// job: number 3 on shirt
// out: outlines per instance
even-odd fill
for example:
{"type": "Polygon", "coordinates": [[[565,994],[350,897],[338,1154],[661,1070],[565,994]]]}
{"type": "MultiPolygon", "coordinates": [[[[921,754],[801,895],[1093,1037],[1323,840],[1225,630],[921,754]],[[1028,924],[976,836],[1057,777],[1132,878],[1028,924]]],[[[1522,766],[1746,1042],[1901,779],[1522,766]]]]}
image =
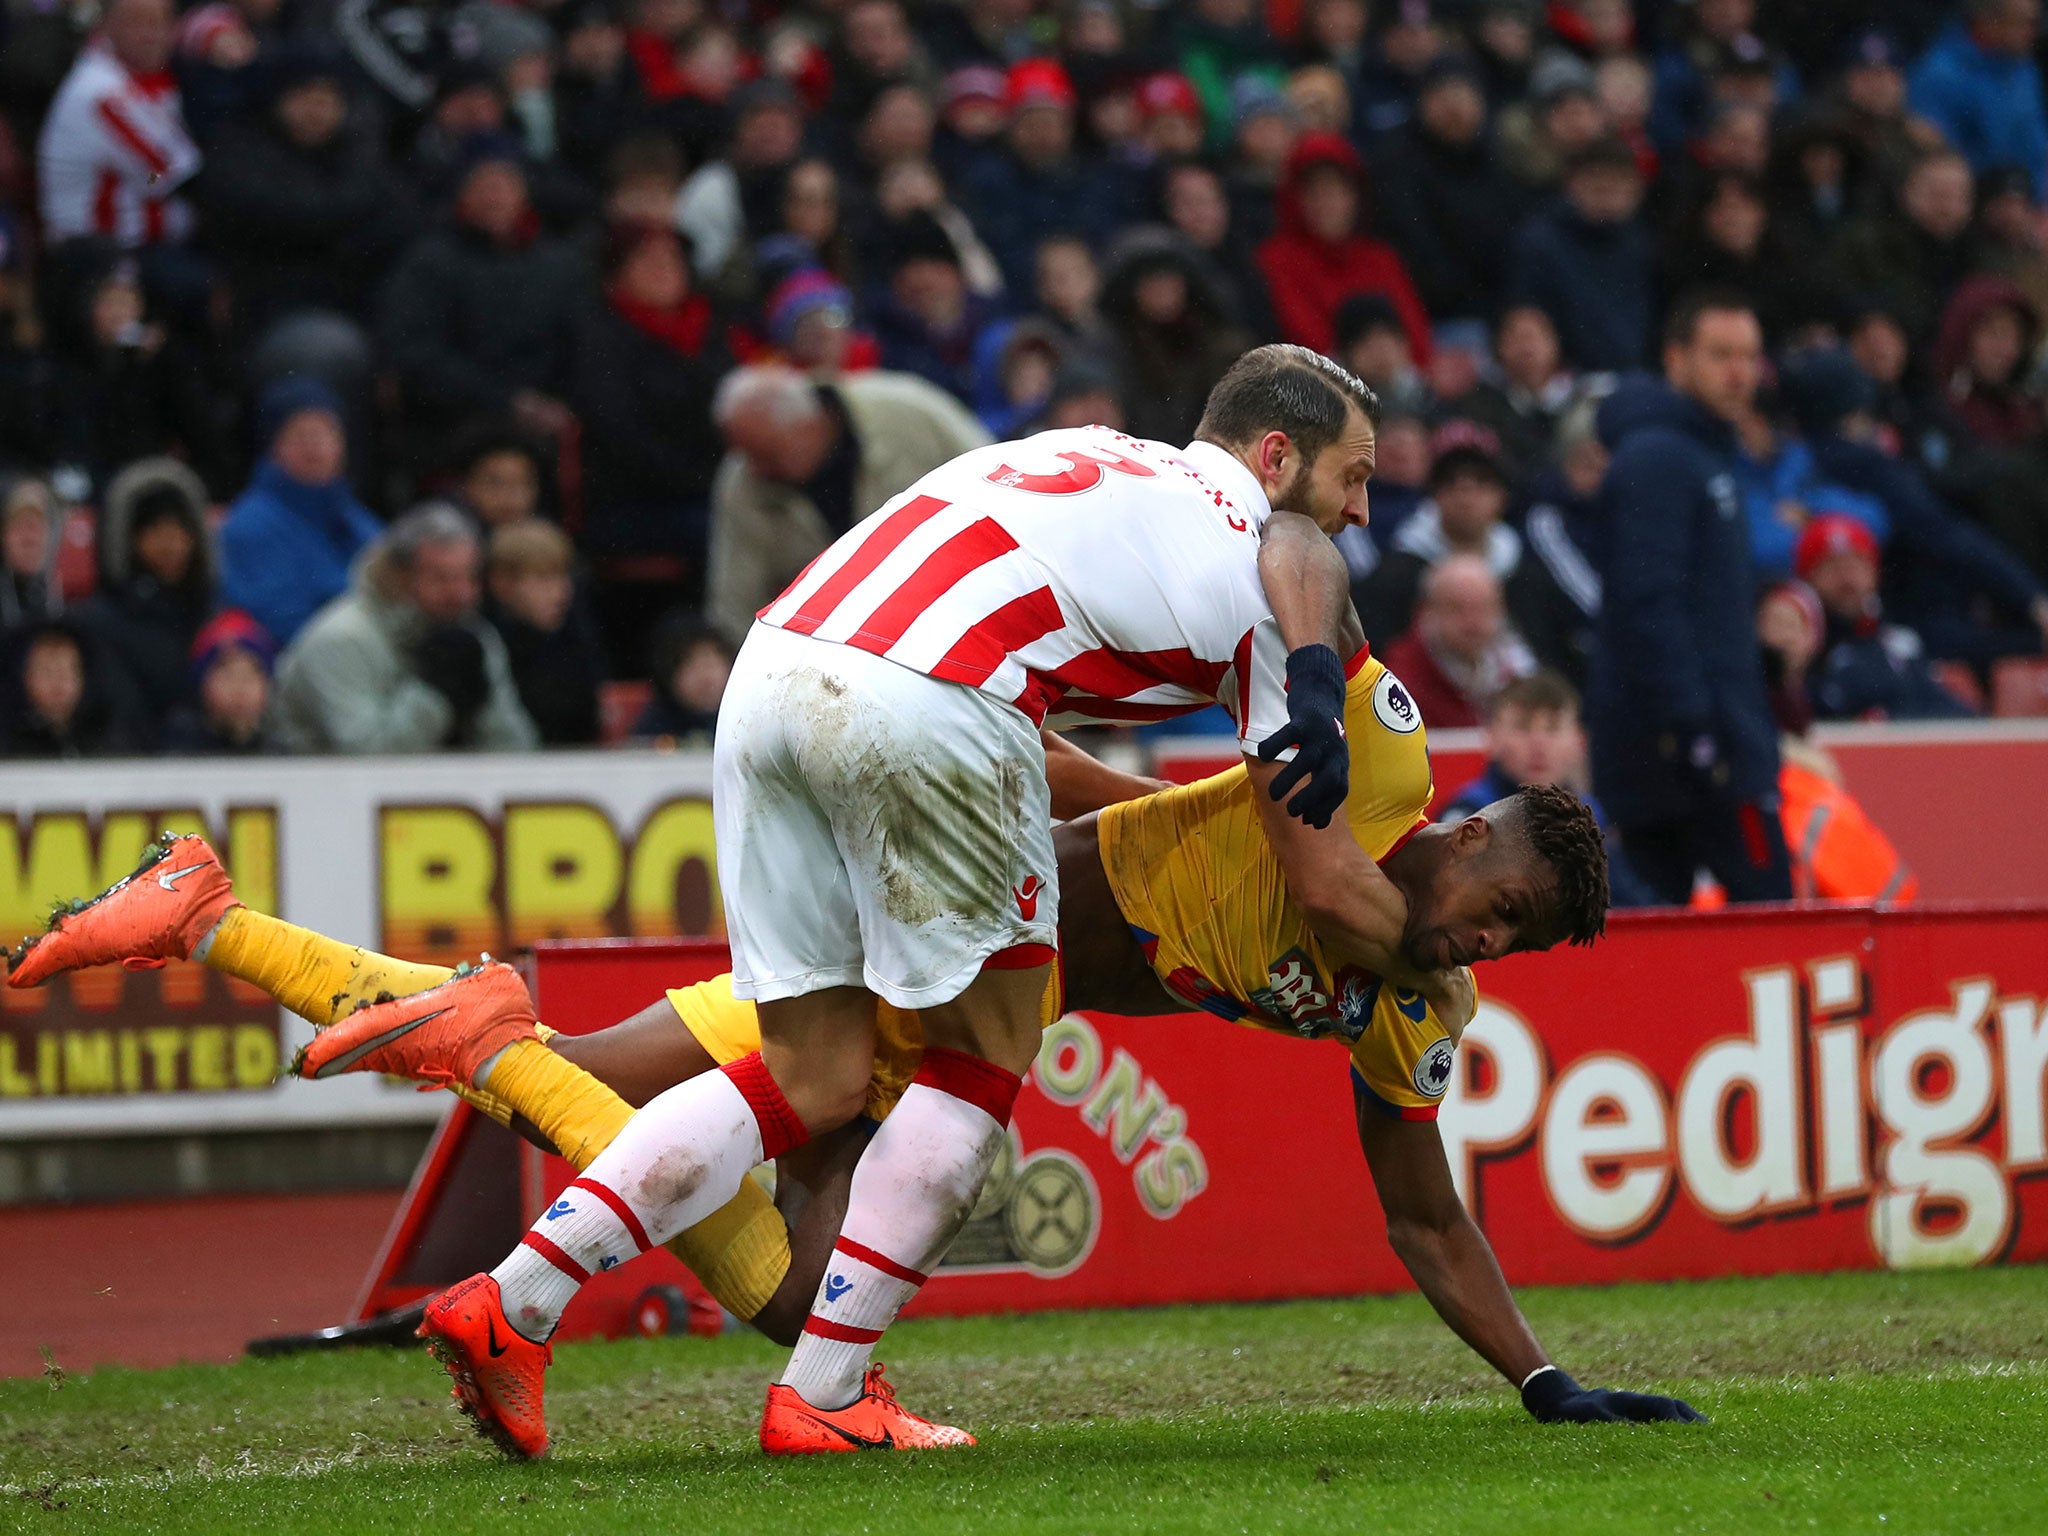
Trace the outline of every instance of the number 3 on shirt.
{"type": "Polygon", "coordinates": [[[1062,496],[1083,493],[1099,484],[1106,469],[1139,478],[1153,478],[1157,471],[1141,462],[1113,454],[1103,457],[1072,450],[1062,450],[1056,456],[1071,465],[1067,471],[1049,474],[1031,474],[1002,463],[984,477],[988,483],[1036,494],[1062,496]]]}

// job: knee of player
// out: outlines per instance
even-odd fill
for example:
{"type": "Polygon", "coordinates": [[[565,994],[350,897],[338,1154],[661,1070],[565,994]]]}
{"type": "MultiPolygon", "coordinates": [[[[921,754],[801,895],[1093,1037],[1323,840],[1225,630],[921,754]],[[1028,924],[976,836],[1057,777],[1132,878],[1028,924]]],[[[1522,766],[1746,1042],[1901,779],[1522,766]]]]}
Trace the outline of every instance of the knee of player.
{"type": "Polygon", "coordinates": [[[819,1137],[846,1125],[860,1114],[865,1107],[872,1070],[872,1058],[862,1058],[821,1073],[786,1093],[792,1106],[812,1137],[819,1137]]]}

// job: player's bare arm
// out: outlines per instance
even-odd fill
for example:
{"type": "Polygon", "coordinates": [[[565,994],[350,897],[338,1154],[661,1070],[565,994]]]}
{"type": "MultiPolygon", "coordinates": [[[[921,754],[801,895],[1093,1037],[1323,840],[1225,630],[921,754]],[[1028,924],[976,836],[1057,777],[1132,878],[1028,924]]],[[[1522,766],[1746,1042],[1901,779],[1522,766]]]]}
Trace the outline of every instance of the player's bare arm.
{"type": "Polygon", "coordinates": [[[1040,732],[1046,755],[1046,771],[1054,820],[1066,821],[1113,804],[1135,799],[1171,787],[1167,781],[1124,772],[1101,762],[1052,731],[1040,732]]]}
{"type": "Polygon", "coordinates": [[[1408,904],[1401,892],[1357,842],[1348,825],[1340,819],[1318,829],[1285,814],[1269,790],[1285,765],[1248,759],[1247,766],[1263,830],[1280,863],[1290,891],[1318,938],[1334,953],[1405,986],[1421,989],[1424,973],[1410,962],[1401,947],[1408,920],[1408,904]]]}
{"type": "Polygon", "coordinates": [[[1342,655],[1348,653],[1345,636],[1353,620],[1348,567],[1328,535],[1305,513],[1276,509],[1263,527],[1259,555],[1260,576],[1288,651],[1315,644],[1328,645],[1342,655]]]}
{"type": "Polygon", "coordinates": [[[1399,1120],[1360,1096],[1356,1109],[1359,1141],[1386,1216],[1388,1243],[1447,1326],[1516,1386],[1549,1361],[1518,1308],[1487,1242],[1458,1197],[1435,1121],[1399,1120]]]}
{"type": "Polygon", "coordinates": [[[1699,1421],[1703,1416],[1682,1400],[1634,1392],[1583,1388],[1552,1362],[1518,1308],[1490,1246],[1459,1200],[1435,1122],[1392,1118],[1360,1094],[1356,1109],[1359,1139],[1386,1217],[1389,1244],[1440,1317],[1457,1335],[1520,1391],[1527,1410],[1548,1423],[1635,1420],[1699,1421]]]}

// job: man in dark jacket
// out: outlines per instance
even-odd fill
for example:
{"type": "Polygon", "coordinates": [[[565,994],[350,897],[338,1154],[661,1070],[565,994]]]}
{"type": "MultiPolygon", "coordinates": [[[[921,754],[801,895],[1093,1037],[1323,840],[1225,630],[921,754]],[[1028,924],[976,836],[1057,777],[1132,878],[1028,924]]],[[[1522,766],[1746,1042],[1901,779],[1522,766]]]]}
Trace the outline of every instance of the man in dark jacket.
{"type": "Polygon", "coordinates": [[[1485,96],[1477,65],[1463,55],[1445,55],[1422,75],[1416,116],[1382,151],[1379,228],[1403,255],[1427,310],[1436,319],[1490,315],[1507,280],[1508,259],[1525,199],[1522,189],[1495,161],[1490,147],[1485,96]]]}
{"type": "Polygon", "coordinates": [[[195,472],[175,459],[163,457],[137,461],[112,480],[99,517],[101,587],[87,606],[85,617],[100,642],[110,696],[140,734],[151,740],[191,691],[189,652],[201,627],[211,615],[215,597],[214,561],[207,520],[208,495],[195,472]]]}
{"type": "Polygon", "coordinates": [[[568,379],[572,324],[584,286],[581,262],[569,245],[541,236],[516,145],[510,139],[488,135],[467,145],[455,186],[451,227],[422,238],[403,258],[383,293],[378,326],[381,349],[400,374],[408,422],[425,440],[474,416],[511,414],[525,429],[552,439],[571,419],[560,397],[568,379]]]}
{"type": "Polygon", "coordinates": [[[261,119],[231,124],[211,150],[197,189],[211,239],[227,266],[242,325],[251,335],[290,310],[314,308],[359,315],[418,218],[402,181],[388,169],[370,125],[354,120],[344,86],[344,60],[308,46],[288,51],[271,69],[272,96],[261,119]]]}
{"type": "Polygon", "coordinates": [[[1652,240],[1639,217],[1644,184],[1632,152],[1618,140],[1605,140],[1581,152],[1569,166],[1560,203],[1525,223],[1514,249],[1515,297],[1542,308],[1556,322],[1568,363],[1581,370],[1618,370],[1642,365],[1651,339],[1655,266],[1652,240]]]}
{"type": "Polygon", "coordinates": [[[1602,492],[1607,529],[1599,635],[1589,691],[1595,789],[1614,819],[1637,872],[1666,903],[1687,902],[1700,866],[1710,870],[1733,901],[1785,900],[1791,893],[1788,858],[1777,813],[1778,747],[1755,636],[1748,534],[1732,470],[1736,420],[1752,408],[1762,362],[1761,327],[1739,297],[1705,292],[1682,297],[1667,321],[1663,381],[1636,377],[1623,384],[1600,408],[1599,432],[1614,454],[1602,492]]]}

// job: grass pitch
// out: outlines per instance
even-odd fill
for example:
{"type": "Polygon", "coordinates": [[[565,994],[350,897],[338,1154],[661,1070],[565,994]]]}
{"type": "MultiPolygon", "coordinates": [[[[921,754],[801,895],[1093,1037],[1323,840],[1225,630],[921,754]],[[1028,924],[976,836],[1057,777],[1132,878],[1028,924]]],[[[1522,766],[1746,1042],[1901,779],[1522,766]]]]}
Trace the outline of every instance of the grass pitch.
{"type": "Polygon", "coordinates": [[[541,1465],[509,1466],[463,1428],[425,1354],[368,1351],[146,1372],[115,1370],[0,1383],[0,1529],[301,1532],[664,1531],[796,1536],[814,1532],[1342,1531],[1535,1533],[1720,1531],[2041,1532],[2048,1529],[2048,1268],[1860,1276],[1524,1292],[1523,1306],[1554,1354],[1584,1382],[1680,1392],[1713,1416],[1711,1426],[1540,1426],[1416,1298],[910,1323],[891,1334],[893,1373],[913,1407],[974,1428],[984,1443],[974,1451],[769,1462],[753,1448],[752,1429],[780,1351],[753,1336],[563,1347],[549,1385],[555,1452],[541,1465]]]}

